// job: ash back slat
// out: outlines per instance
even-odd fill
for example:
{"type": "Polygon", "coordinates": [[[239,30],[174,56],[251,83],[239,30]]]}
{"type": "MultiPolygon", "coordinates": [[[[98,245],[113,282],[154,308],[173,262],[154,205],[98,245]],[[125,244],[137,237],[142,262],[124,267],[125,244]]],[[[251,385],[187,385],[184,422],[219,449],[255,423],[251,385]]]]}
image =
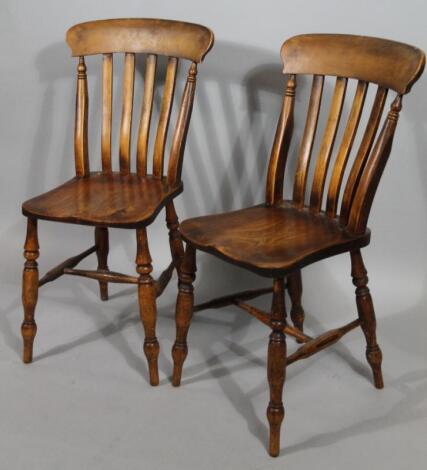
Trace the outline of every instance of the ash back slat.
{"type": "Polygon", "coordinates": [[[73,55],[79,57],[76,106],[75,141],[75,163],[77,176],[85,177],[89,174],[89,161],[87,136],[88,118],[88,90],[86,68],[84,55],[102,54],[102,103],[101,150],[102,172],[112,173],[113,74],[113,57],[118,53],[125,56],[122,83],[122,103],[119,142],[119,167],[122,174],[129,174],[132,170],[132,122],[135,104],[134,99],[136,54],[146,54],[143,92],[136,147],[136,173],[141,176],[146,176],[149,157],[149,140],[150,130],[153,119],[153,107],[159,56],[166,56],[167,64],[163,93],[153,149],[153,177],[163,178],[166,145],[176,86],[178,65],[180,61],[189,62],[186,88],[182,96],[174,131],[168,168],[168,180],[171,185],[179,182],[183,151],[193,103],[197,69],[196,64],[201,62],[213,43],[213,34],[209,29],[196,24],[167,20],[135,19],[119,19],[95,21],[76,25],[67,32],[67,40],[73,55]]]}
{"type": "Polygon", "coordinates": [[[378,184],[391,150],[393,138],[402,102],[402,96],[410,91],[411,87],[421,74],[425,64],[425,57],[422,51],[412,46],[383,39],[359,36],[310,34],[293,37],[284,43],[281,50],[284,73],[290,75],[271,153],[266,188],[266,205],[272,205],[283,202],[283,179],[293,126],[294,97],[300,75],[312,75],[313,79],[305,127],[299,149],[292,196],[294,205],[302,210],[308,195],[309,202],[307,209],[314,213],[321,213],[331,218],[339,217],[338,221],[352,233],[363,233],[366,229],[369,213],[378,184]],[[321,137],[318,154],[312,157],[321,107],[329,105],[322,100],[325,81],[328,76],[336,79],[324,131],[321,137]],[[347,85],[356,81],[357,83],[346,122],[340,123],[345,103],[347,85]],[[385,119],[381,132],[378,132],[389,89],[397,94],[385,119]],[[376,85],[377,89],[370,111],[366,101],[369,84],[376,85]],[[364,112],[370,114],[364,130],[358,129],[364,112]],[[307,185],[310,168],[313,168],[313,179],[309,195],[307,185]],[[353,148],[359,131],[361,136],[358,148],[353,148]],[[341,124],[344,132],[338,132],[341,124]],[[339,134],[340,142],[335,142],[339,134]]]}

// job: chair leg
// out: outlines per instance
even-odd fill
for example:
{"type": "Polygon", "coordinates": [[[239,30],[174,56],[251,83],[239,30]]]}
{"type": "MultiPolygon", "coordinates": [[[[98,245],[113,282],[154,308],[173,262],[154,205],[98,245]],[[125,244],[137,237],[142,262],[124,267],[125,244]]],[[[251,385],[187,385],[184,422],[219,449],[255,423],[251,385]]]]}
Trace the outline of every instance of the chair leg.
{"type": "Polygon", "coordinates": [[[23,274],[22,298],[24,313],[24,320],[21,327],[21,332],[23,339],[24,350],[23,351],[23,363],[31,363],[33,356],[33,344],[37,330],[37,326],[34,319],[35,311],[38,295],[38,280],[39,280],[37,259],[39,256],[39,248],[37,232],[37,219],[28,218],[27,223],[27,231],[24,249],[25,262],[23,274]]]}
{"type": "Polygon", "coordinates": [[[290,313],[291,319],[295,327],[302,331],[303,331],[303,325],[305,316],[303,308],[301,303],[302,291],[302,283],[301,270],[297,270],[289,275],[287,278],[287,283],[289,295],[291,299],[291,311],[290,313]]]}
{"type": "Polygon", "coordinates": [[[179,228],[179,222],[174,205],[172,200],[166,207],[166,223],[169,230],[169,241],[171,253],[174,264],[177,271],[184,255],[184,249],[182,240],[180,235],[179,228]]]}
{"type": "Polygon", "coordinates": [[[141,228],[137,230],[137,244],[136,269],[139,274],[138,291],[140,314],[145,333],[144,350],[148,363],[150,380],[150,384],[154,386],[159,384],[158,364],[159,344],[156,335],[156,316],[157,318],[155,285],[151,275],[152,269],[151,258],[148,246],[147,234],[145,228],[141,228]]]}
{"type": "Polygon", "coordinates": [[[379,389],[383,388],[384,386],[381,368],[382,356],[381,350],[377,343],[376,334],[376,321],[374,308],[372,298],[368,287],[367,286],[368,280],[367,271],[364,265],[362,256],[360,250],[351,252],[352,273],[353,283],[356,287],[356,300],[358,313],[361,323],[361,327],[366,338],[367,345],[366,352],[367,360],[372,369],[373,373],[375,387],[379,389]]]}
{"type": "Polygon", "coordinates": [[[179,284],[178,282],[179,291],[177,299],[175,321],[176,319],[176,340],[172,349],[172,355],[174,364],[172,382],[174,386],[180,386],[183,364],[188,353],[187,340],[187,336],[191,321],[193,312],[193,303],[194,299],[193,290],[193,283],[195,279],[196,265],[196,250],[191,246],[187,244],[186,251],[179,270],[179,284]]]}
{"type": "Polygon", "coordinates": [[[270,390],[270,399],[267,411],[267,417],[270,425],[269,452],[271,456],[275,457],[279,455],[280,449],[280,431],[285,412],[282,401],[282,396],[286,372],[286,339],[283,330],[286,320],[286,314],[284,298],[284,283],[283,279],[278,279],[274,281],[273,290],[273,309],[271,315],[271,327],[272,331],[269,338],[267,370],[267,374],[270,390]]]}
{"type": "MultiPolygon", "coordinates": [[[[103,227],[95,227],[95,243],[97,248],[96,253],[98,261],[98,271],[103,271],[108,272],[108,267],[107,262],[109,251],[109,240],[108,229],[103,227]]],[[[99,281],[100,295],[101,300],[105,301],[108,300],[108,283],[103,281],[99,281]]]]}

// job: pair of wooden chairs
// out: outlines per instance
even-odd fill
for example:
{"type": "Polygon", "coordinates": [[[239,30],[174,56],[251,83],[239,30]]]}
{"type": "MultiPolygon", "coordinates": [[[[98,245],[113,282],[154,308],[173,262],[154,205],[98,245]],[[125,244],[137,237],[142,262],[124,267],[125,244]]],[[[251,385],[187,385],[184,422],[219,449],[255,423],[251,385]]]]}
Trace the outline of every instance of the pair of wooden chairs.
{"type": "Polygon", "coordinates": [[[134,19],[99,21],[76,25],[68,31],[67,39],[74,56],[79,56],[77,88],[75,139],[76,177],[63,185],[23,204],[23,212],[28,218],[23,285],[24,321],[22,325],[24,344],[24,362],[31,362],[36,326],[34,318],[38,287],[65,274],[85,276],[99,281],[101,298],[108,300],[108,282],[131,283],[138,286],[141,319],[145,330],[144,350],[149,364],[150,384],[158,385],[156,322],[156,297],[161,294],[176,268],[179,278],[179,291],[176,309],[176,340],[172,351],[174,366],[172,383],[179,386],[187,350],[187,336],[193,311],[234,304],[270,327],[267,368],[270,394],[267,416],[270,426],[269,453],[277,457],[280,449],[280,430],[284,415],[282,396],[287,366],[333,344],[349,331],[361,326],[367,342],[366,355],[373,372],[375,386],[382,389],[381,352],[376,339],[376,320],[361,249],[371,241],[367,223],[371,205],[390,152],[403,97],[421,75],[425,61],[423,51],[404,44],[376,38],[342,35],[304,35],[291,38],[282,45],[281,55],[287,80],[281,112],[269,161],[265,203],[238,211],[186,220],[179,226],[172,200],[182,191],[181,172],[184,148],[194,96],[197,65],[213,45],[213,34],[206,27],[173,21],[134,19]],[[358,317],[346,325],[313,338],[303,332],[304,314],[301,302],[302,286],[301,269],[314,262],[345,252],[350,252],[358,317]],[[272,288],[238,293],[193,306],[193,296],[197,249],[274,280],[272,288]],[[95,227],[95,243],[93,247],[57,266],[39,280],[36,260],[38,256],[37,219],[90,225],[95,227]],[[102,172],[90,172],[88,153],[88,100],[85,55],[103,54],[102,104],[102,172]],[[313,76],[305,126],[299,150],[291,200],[284,200],[284,175],[293,130],[296,83],[299,75],[313,76]],[[136,277],[110,271],[107,264],[109,227],[135,228],[137,235],[136,277]],[[155,282],[151,276],[152,268],[146,229],[164,206],[169,230],[172,263],[155,282]],[[124,53],[123,102],[120,132],[120,172],[112,172],[111,147],[113,53],[124,53]],[[136,172],[131,172],[130,157],[131,127],[136,53],[146,53],[144,89],[137,143],[136,172]],[[168,56],[165,84],[153,154],[153,174],[147,174],[148,143],[158,54],[168,56]],[[191,62],[172,141],[168,170],[164,177],[164,154],[179,59],[191,62]],[[336,77],[329,111],[317,154],[312,157],[326,76],[336,77]],[[342,132],[338,132],[348,84],[355,81],[354,97],[342,132]],[[265,312],[248,304],[247,300],[270,292],[273,298],[271,312],[265,312]],[[359,140],[358,134],[369,86],[375,86],[375,96],[359,140]],[[92,253],[98,254],[98,270],[76,270],[78,262],[92,253]],[[382,127],[378,133],[389,89],[396,93],[382,127]],[[302,345],[292,354],[287,355],[286,336],[292,336],[302,345]],[[291,298],[290,325],[285,308],[285,289],[291,298]],[[341,135],[339,146],[334,154],[337,135],[341,135]],[[182,239],[186,242],[185,254],[182,239]]]}

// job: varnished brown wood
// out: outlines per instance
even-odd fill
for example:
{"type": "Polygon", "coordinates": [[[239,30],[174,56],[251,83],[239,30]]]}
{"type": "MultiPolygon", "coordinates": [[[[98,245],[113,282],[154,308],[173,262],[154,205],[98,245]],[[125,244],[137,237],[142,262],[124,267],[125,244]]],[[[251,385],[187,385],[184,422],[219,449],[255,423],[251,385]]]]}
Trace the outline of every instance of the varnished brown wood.
{"type": "Polygon", "coordinates": [[[235,264],[246,268],[258,274],[271,277],[277,274],[285,275],[323,258],[347,251],[356,246],[363,247],[369,243],[370,233],[366,232],[362,235],[355,236],[348,234],[338,221],[330,218],[322,213],[314,214],[307,209],[299,210],[290,203],[284,202],[273,207],[257,206],[231,212],[185,220],[181,223],[180,230],[185,241],[204,251],[214,254],[235,264]]]}
{"type": "Polygon", "coordinates": [[[267,325],[270,325],[271,317],[271,315],[255,307],[244,302],[240,299],[236,299],[233,303],[238,307],[242,309],[258,320],[267,325]]]}
{"type": "Polygon", "coordinates": [[[364,167],[359,186],[356,190],[350,213],[348,227],[349,231],[355,233],[361,233],[365,231],[372,203],[381,177],[391,151],[393,139],[400,111],[402,107],[402,98],[399,94],[393,101],[382,130],[373,149],[369,160],[364,167]]]}
{"type": "Polygon", "coordinates": [[[296,81],[295,75],[291,75],[287,83],[283,103],[282,109],[273,144],[267,176],[266,201],[268,205],[272,205],[283,198],[283,181],[288,151],[293,130],[293,124],[294,120],[293,116],[296,81]]]}
{"type": "Polygon", "coordinates": [[[173,372],[172,383],[175,387],[180,385],[183,365],[188,352],[187,341],[187,336],[192,316],[194,299],[193,290],[193,283],[195,279],[196,267],[196,251],[190,246],[188,246],[179,270],[179,281],[178,288],[179,290],[176,307],[176,339],[172,349],[173,364],[173,372]]]}
{"type": "Polygon", "coordinates": [[[67,40],[73,55],[78,57],[74,141],[76,177],[53,189],[23,203],[22,210],[29,224],[25,255],[27,260],[24,270],[23,287],[24,321],[22,328],[24,340],[24,362],[30,362],[32,357],[32,345],[36,330],[34,315],[38,287],[58,278],[64,274],[89,278],[99,282],[101,300],[108,300],[108,283],[137,284],[141,318],[145,332],[144,351],[147,358],[151,385],[157,385],[159,381],[157,363],[159,345],[156,336],[156,297],[161,295],[171,279],[174,269],[179,270],[184,251],[179,231],[179,222],[172,200],[182,192],[181,170],[186,137],[194,98],[197,67],[213,45],[213,34],[208,28],[195,24],[169,20],[145,19],[115,19],[89,22],[73,26],[67,33],[67,40]],[[52,269],[39,281],[36,261],[37,219],[93,226],[95,230],[95,245],[82,253],[66,260],[52,269]],[[100,115],[102,172],[90,172],[88,151],[89,101],[87,72],[85,56],[99,53],[102,59],[101,112],[91,112],[91,117],[100,115]],[[107,263],[110,228],[129,228],[137,231],[137,277],[110,271],[107,263]],[[164,207],[172,260],[156,281],[151,277],[152,265],[146,230],[164,207]],[[136,142],[132,142],[133,123],[136,54],[145,54],[144,82],[136,142]],[[184,92],[180,96],[181,105],[177,110],[177,119],[171,120],[174,97],[177,93],[177,73],[178,61],[189,70],[184,92]],[[114,90],[121,87],[121,117],[119,129],[112,129],[117,117],[113,115],[114,90]],[[97,269],[76,269],[77,264],[95,251],[98,262],[97,269]],[[123,59],[123,74],[117,86],[113,86],[113,63],[123,59]],[[118,160],[120,172],[112,170],[116,167],[112,153],[112,136],[118,134],[118,160]],[[157,63],[164,60],[168,62],[164,83],[158,84],[157,63]],[[157,118],[154,114],[159,114],[155,141],[149,146],[149,134],[154,133],[151,125],[157,118]],[[156,94],[162,87],[164,93],[159,113],[154,104],[156,94]],[[163,166],[169,164],[171,178],[164,175],[163,166]],[[136,162],[131,154],[136,146],[136,162]],[[168,132],[170,125],[174,132],[168,132]],[[169,135],[174,136],[169,143],[169,135]]]}
{"type": "Polygon", "coordinates": [[[95,244],[94,246],[75,256],[69,258],[64,261],[47,272],[39,281],[38,285],[40,287],[47,283],[55,280],[64,274],[64,270],[67,268],[72,268],[76,266],[79,262],[91,254],[97,251],[97,247],[95,244]]]}
{"type": "Polygon", "coordinates": [[[178,270],[182,259],[184,255],[184,249],[183,244],[179,230],[179,223],[173,201],[172,201],[166,205],[166,223],[169,230],[169,241],[171,253],[174,265],[177,270],[178,270]]]}
{"type": "Polygon", "coordinates": [[[344,326],[328,331],[317,337],[307,342],[287,358],[287,366],[301,359],[307,358],[320,351],[334,344],[342,338],[345,334],[359,326],[361,324],[360,320],[355,320],[344,326]]]}
{"type": "Polygon", "coordinates": [[[120,135],[120,171],[125,174],[129,174],[130,170],[130,157],[131,137],[132,119],[133,103],[134,87],[135,65],[135,55],[132,53],[125,53],[123,87],[123,92],[122,96],[123,98],[120,135]]]}
{"type": "Polygon", "coordinates": [[[287,278],[287,285],[290,298],[292,303],[291,308],[290,316],[293,323],[296,328],[302,332],[305,315],[301,300],[302,294],[302,281],[301,270],[297,270],[290,274],[287,278]]]}
{"type": "Polygon", "coordinates": [[[89,104],[86,65],[83,57],[79,57],[77,77],[76,107],[75,116],[74,151],[75,149],[75,167],[77,176],[86,176],[89,172],[88,139],[88,108],[89,104]]]}
{"type": "Polygon", "coordinates": [[[341,207],[340,218],[341,223],[345,225],[348,221],[348,218],[355,192],[360,180],[363,169],[370,154],[374,139],[378,129],[386,100],[388,90],[382,87],[378,87],[372,109],[358,152],[356,156],[350,173],[347,182],[343,196],[341,207]]]}
{"type": "Polygon", "coordinates": [[[138,135],[137,152],[137,174],[144,177],[147,173],[148,145],[151,119],[152,113],[154,93],[156,69],[157,63],[157,56],[153,54],[147,54],[145,65],[144,86],[144,90],[139,129],[138,135]]]}
{"type": "Polygon", "coordinates": [[[286,344],[286,339],[283,330],[285,326],[286,319],[286,314],[284,298],[284,286],[283,279],[275,279],[273,287],[273,306],[270,325],[272,330],[270,335],[268,349],[267,374],[270,390],[270,399],[267,410],[267,417],[270,425],[269,452],[272,457],[278,456],[280,451],[280,431],[285,412],[282,401],[282,396],[286,373],[286,355],[287,351],[286,344]]]}
{"type": "Polygon", "coordinates": [[[361,82],[359,81],[348,120],[347,125],[345,129],[340,148],[337,155],[328,191],[326,212],[330,217],[334,218],[336,215],[341,185],[349,156],[351,151],[358,127],[365,99],[368,86],[367,82],[361,82]]]}
{"type": "Polygon", "coordinates": [[[104,54],[103,59],[102,84],[102,121],[101,142],[102,164],[102,168],[103,172],[108,173],[112,171],[111,152],[111,140],[112,118],[113,81],[113,54],[104,54]]]}
{"type": "Polygon", "coordinates": [[[195,91],[196,85],[197,67],[196,63],[192,63],[190,67],[178,117],[172,142],[172,145],[168,169],[168,180],[169,184],[176,184],[176,182],[180,180],[183,160],[183,156],[189,124],[192,112],[195,91]]]}
{"type": "MultiPolygon", "coordinates": [[[[96,252],[98,261],[98,272],[108,273],[109,271],[107,262],[108,258],[109,248],[109,238],[108,229],[105,227],[95,227],[95,243],[97,248],[96,252]]],[[[99,281],[100,293],[101,300],[108,300],[108,283],[103,281],[99,281]]]]}
{"type": "Polygon", "coordinates": [[[310,206],[313,211],[319,212],[321,208],[324,188],[328,169],[339,123],[344,102],[347,84],[347,79],[339,76],[336,81],[332,102],[326,127],[321,144],[319,153],[316,164],[310,201],[310,206]]]}
{"type": "Polygon", "coordinates": [[[323,90],[324,80],[324,76],[320,75],[314,75],[309,104],[307,113],[307,117],[303,136],[300,147],[295,179],[293,194],[293,198],[297,207],[302,208],[304,205],[305,193],[309,166],[317,127],[320,108],[323,90]]]}
{"type": "Polygon", "coordinates": [[[373,374],[375,387],[381,389],[384,385],[381,367],[382,357],[382,353],[376,338],[376,321],[374,308],[372,298],[368,287],[367,286],[368,280],[367,273],[360,250],[351,251],[352,274],[353,283],[356,287],[356,300],[359,317],[362,329],[365,335],[367,344],[366,353],[367,360],[371,367],[373,374]]]}
{"type": "Polygon", "coordinates": [[[155,332],[157,312],[156,314],[156,291],[155,284],[151,276],[152,269],[150,251],[149,253],[147,234],[145,228],[137,229],[137,244],[136,269],[139,275],[138,286],[138,294],[141,319],[145,330],[144,350],[148,363],[149,368],[150,384],[154,386],[159,384],[158,365],[159,345],[155,332]]]}
{"type": "Polygon", "coordinates": [[[167,56],[178,57],[192,61],[201,62],[213,45],[214,39],[212,31],[201,25],[186,22],[158,19],[133,18],[129,19],[118,19],[100,20],[77,24],[68,30],[66,38],[74,56],[89,55],[103,53],[150,53],[167,56]]]}
{"type": "MultiPolygon", "coordinates": [[[[336,343],[347,333],[360,326],[366,338],[368,361],[372,369],[376,388],[383,388],[381,368],[382,355],[376,339],[376,320],[371,296],[367,284],[368,280],[360,250],[371,242],[367,222],[377,188],[391,149],[403,95],[409,91],[422,72],[425,62],[424,53],[414,47],[382,39],[343,35],[303,35],[287,40],[282,47],[284,72],[290,75],[287,85],[268,167],[265,204],[225,213],[189,219],[181,222],[180,233],[187,246],[186,253],[194,253],[196,249],[210,254],[260,275],[274,279],[271,314],[248,304],[236,294],[222,297],[193,307],[192,276],[188,276],[178,296],[176,315],[177,330],[182,346],[181,350],[176,349],[174,384],[179,384],[187,348],[186,338],[193,311],[233,304],[271,328],[267,365],[270,399],[267,415],[270,426],[269,453],[277,457],[280,447],[280,426],[284,416],[282,393],[287,365],[310,356],[336,343]],[[301,268],[318,261],[345,252],[351,253],[353,283],[356,287],[356,301],[359,318],[343,326],[326,332],[314,338],[302,332],[304,316],[301,300],[302,289],[301,268]],[[314,75],[305,127],[299,149],[292,199],[283,200],[283,183],[287,154],[292,136],[294,106],[298,105],[298,96],[294,99],[296,82],[301,74],[314,75]],[[346,122],[340,124],[347,84],[354,79],[358,81],[346,122]],[[311,155],[317,146],[317,130],[321,107],[330,108],[317,155],[311,155]],[[331,103],[321,103],[325,76],[337,77],[331,103]],[[377,135],[389,87],[397,92],[381,130],[377,135]],[[285,278],[292,304],[291,316],[294,326],[287,324],[284,297],[285,278]],[[285,335],[292,336],[303,345],[287,357],[285,335]],[[372,83],[378,87],[371,107],[367,103],[367,89],[372,83]],[[369,117],[359,139],[359,126],[365,109],[369,117]],[[311,194],[306,194],[308,177],[313,174],[311,194]],[[341,139],[333,150],[338,135],[341,139]],[[352,149],[358,141],[359,148],[352,149]]],[[[191,269],[186,268],[186,273],[194,273],[196,267],[192,258],[191,269]]]]}
{"type": "Polygon", "coordinates": [[[291,38],[284,43],[281,50],[281,54],[284,67],[283,72],[294,74],[313,74],[346,77],[368,82],[373,82],[402,94],[408,93],[415,82],[422,74],[425,62],[424,53],[419,49],[409,45],[394,41],[378,38],[362,36],[338,34],[305,34],[291,38]]]}
{"type": "MultiPolygon", "coordinates": [[[[65,268],[64,270],[64,274],[84,277],[97,280],[101,283],[101,282],[106,284],[110,282],[112,283],[129,284],[138,284],[138,277],[111,271],[82,270],[81,269],[65,268]]],[[[106,298],[101,300],[107,300],[106,298]]]]}
{"type": "Polygon", "coordinates": [[[175,268],[174,262],[171,262],[168,267],[164,270],[156,281],[155,283],[156,293],[156,297],[160,296],[169,283],[173,273],[173,271],[175,268]]]}
{"type": "Polygon", "coordinates": [[[175,57],[171,57],[168,61],[162,101],[159,121],[154,148],[153,165],[153,175],[159,177],[163,176],[164,157],[166,140],[174,96],[178,61],[175,57]]]}
{"type": "Polygon", "coordinates": [[[139,225],[148,225],[153,221],[158,213],[168,202],[182,191],[182,184],[174,187],[169,186],[164,178],[160,179],[151,176],[141,177],[134,174],[124,175],[120,173],[114,172],[110,174],[93,173],[87,178],[74,178],[62,185],[42,195],[27,201],[23,205],[23,214],[43,219],[90,225],[107,225],[113,227],[133,228],[139,225]]]}
{"type": "Polygon", "coordinates": [[[235,304],[239,301],[251,300],[255,298],[272,292],[272,288],[268,287],[266,288],[256,289],[235,293],[229,295],[223,296],[198,304],[193,307],[193,312],[199,311],[212,308],[218,308],[223,307],[229,305],[235,304]]]}
{"type": "Polygon", "coordinates": [[[24,310],[24,320],[21,327],[21,331],[24,345],[23,354],[23,363],[31,363],[33,358],[33,346],[34,340],[37,330],[37,326],[34,318],[35,314],[35,309],[38,297],[38,264],[36,260],[39,256],[39,248],[37,232],[37,219],[28,218],[27,223],[27,232],[24,249],[25,262],[23,276],[22,299],[24,310]]]}

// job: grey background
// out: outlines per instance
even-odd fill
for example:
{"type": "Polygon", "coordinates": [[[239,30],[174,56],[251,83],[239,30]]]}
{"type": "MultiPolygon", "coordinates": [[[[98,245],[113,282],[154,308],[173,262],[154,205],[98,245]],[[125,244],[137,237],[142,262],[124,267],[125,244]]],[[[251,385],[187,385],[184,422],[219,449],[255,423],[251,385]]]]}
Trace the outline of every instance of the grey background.
{"type": "MultiPolygon", "coordinates": [[[[8,469],[129,468],[171,469],[182,468],[306,468],[314,463],[317,468],[417,468],[426,458],[427,405],[426,320],[427,203],[426,112],[427,77],[422,77],[404,102],[394,147],[371,213],[372,243],[364,252],[377,311],[379,338],[384,354],[385,391],[375,391],[364,357],[364,340],[360,332],[353,332],[338,346],[289,369],[284,399],[287,411],[280,458],[274,461],[265,454],[267,389],[265,372],[267,330],[233,308],[203,313],[194,320],[190,335],[190,351],[182,387],[177,391],[170,386],[170,349],[174,335],[173,310],[176,291],[175,279],[159,301],[159,323],[161,387],[149,388],[134,289],[111,286],[112,300],[100,304],[96,282],[64,278],[42,289],[37,310],[38,333],[35,345],[35,362],[29,367],[20,363],[20,283],[25,222],[19,211],[21,202],[64,181],[74,174],[72,146],[75,79],[75,64],[64,41],[65,30],[76,22],[109,17],[161,17],[199,22],[214,29],[217,44],[200,69],[199,84],[184,166],[185,191],[176,204],[181,218],[233,209],[262,202],[266,165],[280,106],[283,85],[278,51],[285,38],[304,32],[340,32],[388,37],[427,49],[425,1],[263,1],[109,1],[0,0],[1,55],[0,128],[2,163],[0,194],[0,294],[0,453],[3,464],[8,469]]],[[[307,329],[315,333],[352,319],[355,311],[348,256],[340,256],[304,269],[304,304],[307,314],[307,329]]],[[[88,247],[94,234],[90,228],[40,222],[41,272],[88,247]]],[[[195,296],[202,299],[224,292],[263,285],[268,282],[209,257],[200,256],[195,296]]],[[[132,273],[134,269],[135,241],[132,231],[111,231],[110,268],[132,273]]],[[[88,60],[91,95],[91,159],[99,165],[99,62],[88,60]]],[[[166,266],[170,257],[162,215],[149,230],[155,273],[166,266]]],[[[298,122],[305,111],[305,101],[298,98],[298,122]]],[[[268,307],[268,299],[260,299],[259,306],[268,307]]],[[[92,257],[84,265],[94,266],[92,257]]]]}

